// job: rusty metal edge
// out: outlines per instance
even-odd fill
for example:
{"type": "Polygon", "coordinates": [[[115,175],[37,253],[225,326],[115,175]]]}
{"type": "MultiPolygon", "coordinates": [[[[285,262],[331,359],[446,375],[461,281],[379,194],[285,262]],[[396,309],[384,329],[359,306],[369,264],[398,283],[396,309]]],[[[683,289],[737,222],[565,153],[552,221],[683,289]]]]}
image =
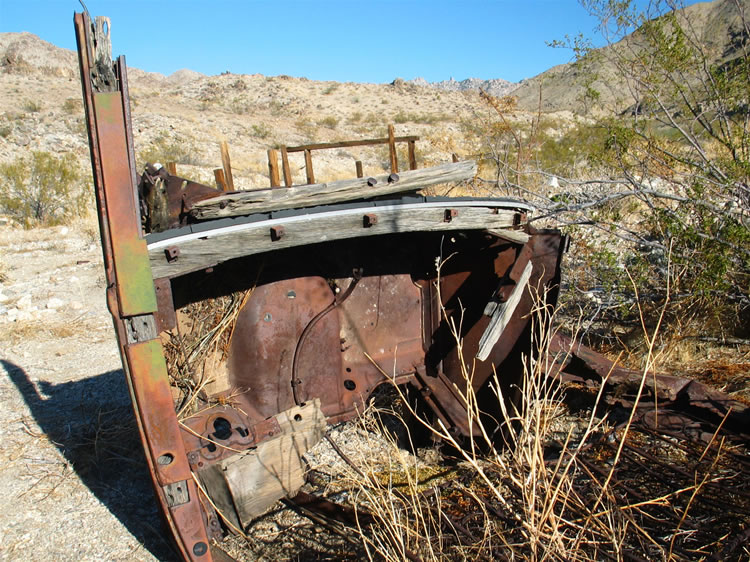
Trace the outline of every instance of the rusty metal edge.
{"type": "Polygon", "coordinates": [[[119,184],[120,189],[125,181],[134,193],[131,130],[129,126],[128,101],[119,91],[119,119],[107,125],[120,126],[126,144],[115,147],[126,152],[115,156],[125,159],[128,170],[124,178],[109,178],[106,173],[101,141],[103,124],[99,122],[96,99],[90,79],[91,59],[89,32],[92,23],[86,14],[76,13],[74,19],[95,189],[102,241],[102,248],[107,280],[107,303],[112,316],[124,369],[151,479],[162,514],[183,559],[201,561],[212,560],[197,489],[192,479],[172,402],[161,344],[156,338],[128,343],[129,337],[123,305],[133,314],[146,314],[152,318],[156,310],[156,300],[144,241],[141,236],[137,204],[132,211],[132,216],[121,218],[123,225],[109,215],[108,198],[131,197],[133,194],[109,192],[119,184]],[[187,501],[170,506],[163,487],[184,482],[188,493],[187,501]],[[141,275],[129,279],[130,267],[147,272],[148,278],[141,275]],[[135,256],[118,254],[136,249],[135,256]],[[127,294],[135,294],[135,303],[128,301],[127,294]],[[117,262],[120,257],[124,258],[119,268],[117,262]],[[146,297],[136,296],[143,291],[146,297]]]}

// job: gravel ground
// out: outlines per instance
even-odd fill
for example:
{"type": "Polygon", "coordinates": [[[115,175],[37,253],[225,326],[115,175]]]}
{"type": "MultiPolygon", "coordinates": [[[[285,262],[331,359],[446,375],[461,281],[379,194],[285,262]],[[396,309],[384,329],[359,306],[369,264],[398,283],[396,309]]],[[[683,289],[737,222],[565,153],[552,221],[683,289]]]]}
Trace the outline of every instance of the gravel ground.
{"type": "MultiPolygon", "coordinates": [[[[92,222],[65,227],[22,230],[0,225],[0,398],[4,407],[0,411],[0,437],[4,443],[0,457],[0,484],[13,507],[0,513],[0,560],[115,560],[142,561],[178,559],[162,535],[160,521],[136,429],[110,317],[106,308],[104,275],[96,225],[92,222]]],[[[248,530],[253,542],[231,536],[223,547],[239,560],[288,560],[349,559],[363,556],[352,544],[278,503],[248,530]]],[[[355,460],[387,444],[374,444],[372,434],[352,427],[336,429],[332,434],[341,448],[355,460]]],[[[308,457],[314,470],[328,480],[345,470],[343,462],[326,442],[319,443],[308,457]]],[[[325,492],[326,484],[316,490],[325,492]]]]}
{"type": "Polygon", "coordinates": [[[173,560],[170,546],[160,537],[160,523],[141,450],[134,431],[134,419],[105,300],[103,271],[98,241],[90,224],[71,228],[61,227],[23,231],[0,226],[0,397],[2,401],[0,433],[3,444],[0,460],[0,483],[10,504],[0,515],[0,560],[173,560]]]}

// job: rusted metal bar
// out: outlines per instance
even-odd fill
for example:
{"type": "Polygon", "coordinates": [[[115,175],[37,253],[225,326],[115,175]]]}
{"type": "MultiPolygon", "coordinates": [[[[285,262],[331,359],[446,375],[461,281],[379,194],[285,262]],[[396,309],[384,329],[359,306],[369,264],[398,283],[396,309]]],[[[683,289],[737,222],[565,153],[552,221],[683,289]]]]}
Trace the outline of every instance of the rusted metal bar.
{"type": "Polygon", "coordinates": [[[177,175],[177,171],[176,164],[175,162],[166,162],[165,166],[169,174],[173,175],[177,175]]]}
{"type": "Polygon", "coordinates": [[[410,170],[417,170],[416,153],[416,145],[415,141],[408,141],[408,153],[410,170]]]}
{"type": "Polygon", "coordinates": [[[356,177],[358,178],[362,178],[363,176],[363,167],[362,162],[358,160],[359,161],[355,161],[356,177]]]}
{"type": "Polygon", "coordinates": [[[92,164],[102,236],[108,285],[107,298],[113,317],[121,355],[132,397],[134,410],[158,502],[184,559],[209,561],[208,540],[195,487],[192,481],[173,406],[163,353],[158,336],[156,323],[157,301],[148,261],[145,241],[141,238],[132,155],[132,141],[126,108],[129,102],[118,85],[127,80],[123,57],[113,66],[110,53],[100,51],[109,47],[108,22],[98,19],[93,29],[87,14],[75,14],[74,19],[92,159],[92,164]],[[92,60],[98,61],[93,73],[92,60]]]}

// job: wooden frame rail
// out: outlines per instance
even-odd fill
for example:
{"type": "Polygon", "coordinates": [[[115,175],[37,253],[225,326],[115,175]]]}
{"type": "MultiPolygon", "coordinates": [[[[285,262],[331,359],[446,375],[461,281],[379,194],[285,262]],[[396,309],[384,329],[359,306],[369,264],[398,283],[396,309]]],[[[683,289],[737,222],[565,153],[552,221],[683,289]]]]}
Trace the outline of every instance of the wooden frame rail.
{"type": "MultiPolygon", "coordinates": [[[[303,152],[305,161],[306,181],[307,185],[316,184],[312,160],[312,151],[360,146],[370,146],[384,144],[389,144],[390,169],[392,173],[398,173],[399,169],[396,148],[397,143],[407,142],[408,146],[409,170],[417,170],[416,157],[416,142],[420,138],[416,136],[405,136],[395,137],[394,125],[388,125],[388,137],[372,139],[366,139],[310,144],[291,147],[283,146],[278,150],[268,149],[268,164],[271,187],[281,187],[279,174],[278,153],[281,153],[281,170],[286,188],[292,186],[291,172],[288,157],[288,153],[303,152]]],[[[357,178],[363,177],[362,165],[361,161],[355,161],[357,178]]]]}

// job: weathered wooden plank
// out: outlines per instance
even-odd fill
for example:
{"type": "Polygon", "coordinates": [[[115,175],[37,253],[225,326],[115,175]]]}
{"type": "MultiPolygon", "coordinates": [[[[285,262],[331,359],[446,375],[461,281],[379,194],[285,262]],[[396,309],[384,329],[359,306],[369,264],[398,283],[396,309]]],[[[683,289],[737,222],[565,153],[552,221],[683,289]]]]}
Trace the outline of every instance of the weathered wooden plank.
{"type": "Polygon", "coordinates": [[[212,266],[231,259],[273,250],[349,238],[418,231],[483,230],[499,231],[513,227],[517,220],[519,212],[516,208],[500,208],[477,205],[471,206],[451,203],[428,203],[349,209],[276,219],[234,226],[167,239],[149,245],[149,257],[154,278],[171,277],[212,266]],[[167,248],[179,249],[179,258],[168,261],[165,252],[167,248]],[[458,213],[446,222],[446,212],[452,210],[458,213]],[[365,215],[374,215],[377,221],[365,220],[365,215]]]}
{"type": "Polygon", "coordinates": [[[499,340],[513,315],[528,284],[533,268],[532,263],[530,260],[526,265],[517,283],[506,302],[502,303],[496,307],[492,315],[490,322],[481,337],[476,355],[477,359],[481,361],[486,360],[494,346],[499,340]]]}
{"type": "Polygon", "coordinates": [[[267,150],[270,182],[271,187],[280,187],[280,178],[278,162],[278,152],[272,148],[267,150]]]}
{"type": "Polygon", "coordinates": [[[189,212],[194,218],[207,219],[245,215],[250,213],[292,208],[301,208],[404,192],[414,191],[432,185],[471,179],[476,174],[476,164],[473,160],[403,172],[397,182],[388,182],[388,175],[375,176],[377,183],[373,186],[368,185],[369,178],[356,178],[325,183],[291,187],[284,190],[273,190],[269,189],[248,191],[219,196],[196,203],[189,212]]]}
{"type": "Polygon", "coordinates": [[[223,168],[218,168],[214,170],[215,179],[217,188],[223,191],[227,191],[227,187],[223,168]]]}
{"type": "Polygon", "coordinates": [[[239,527],[244,528],[255,518],[259,516],[271,505],[283,496],[292,496],[304,483],[305,464],[301,457],[323,437],[326,424],[325,416],[320,409],[320,400],[316,398],[304,406],[296,406],[275,416],[282,431],[280,436],[261,443],[252,451],[236,455],[198,472],[200,479],[223,513],[239,527]]]}
{"type": "MultiPolygon", "coordinates": [[[[287,152],[302,152],[305,150],[313,150],[339,148],[385,144],[389,144],[389,138],[366,139],[334,142],[328,143],[320,143],[296,146],[294,147],[286,147],[287,152]]],[[[402,136],[394,138],[396,142],[411,142],[419,140],[419,136],[402,136]]]]}
{"type": "Polygon", "coordinates": [[[490,234],[511,242],[521,244],[526,244],[529,240],[530,236],[522,230],[502,230],[486,229],[490,234]]]}
{"type": "Polygon", "coordinates": [[[305,164],[307,184],[311,185],[315,184],[315,180],[313,167],[311,155],[311,150],[305,150],[304,153],[305,164]]]}
{"type": "Polygon", "coordinates": [[[281,150],[282,168],[285,186],[288,187],[292,186],[292,179],[287,149],[285,146],[281,146],[281,150]]]}
{"type": "Polygon", "coordinates": [[[398,161],[396,149],[395,136],[395,131],[394,127],[391,123],[388,127],[389,150],[391,173],[398,173],[398,161]]]}
{"type": "Polygon", "coordinates": [[[222,164],[224,172],[225,177],[225,181],[229,191],[234,191],[233,174],[232,176],[231,164],[228,145],[226,141],[222,141],[220,146],[221,152],[222,164]]]}

